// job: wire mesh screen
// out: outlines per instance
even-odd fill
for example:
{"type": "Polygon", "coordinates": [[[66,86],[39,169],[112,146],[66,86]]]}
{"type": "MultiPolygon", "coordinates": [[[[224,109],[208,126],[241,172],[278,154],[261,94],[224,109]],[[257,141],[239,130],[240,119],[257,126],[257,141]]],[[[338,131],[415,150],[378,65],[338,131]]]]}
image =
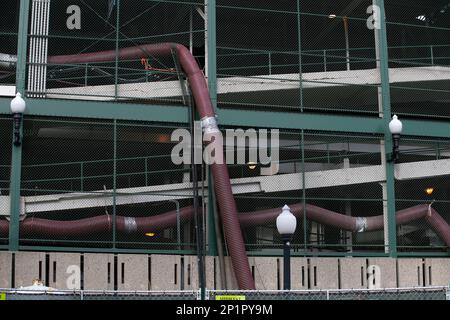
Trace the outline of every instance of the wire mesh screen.
{"type": "MultiPolygon", "coordinates": [[[[10,202],[9,193],[10,182],[11,162],[11,153],[8,147],[12,145],[12,119],[2,117],[0,120],[0,143],[3,147],[4,152],[0,152],[0,216],[9,215],[10,202]]],[[[4,245],[8,243],[8,235],[0,235],[0,245],[4,245]]]]}
{"type": "Polygon", "coordinates": [[[217,67],[219,102],[221,107],[258,108],[280,108],[296,110],[318,110],[374,113],[378,113],[378,99],[377,92],[379,73],[376,69],[376,55],[374,30],[368,28],[366,11],[373,1],[361,1],[349,4],[345,1],[267,1],[250,5],[243,1],[224,1],[217,1],[217,67]]]}
{"type": "Polygon", "coordinates": [[[391,94],[392,110],[399,114],[412,115],[426,117],[437,117],[446,118],[450,116],[446,101],[450,98],[450,93],[448,83],[450,73],[449,64],[450,46],[448,42],[450,34],[450,9],[447,1],[417,1],[413,2],[401,0],[386,1],[386,10],[389,52],[389,63],[391,70],[391,94]]]}
{"type": "MultiPolygon", "coordinates": [[[[0,85],[14,85],[16,78],[16,70],[15,57],[17,53],[18,19],[18,15],[14,14],[5,14],[3,18],[0,22],[0,41],[1,45],[0,52],[0,85]]],[[[19,8],[20,2],[12,0],[7,0],[2,2],[4,12],[19,12],[19,8]]],[[[11,92],[14,93],[14,88],[11,92]]]]}
{"type": "MultiPolygon", "coordinates": [[[[182,102],[177,70],[172,54],[155,55],[144,46],[151,44],[172,42],[182,44],[191,50],[202,69],[204,64],[204,44],[205,34],[203,1],[178,2],[137,0],[131,3],[126,1],[105,2],[91,1],[64,1],[51,2],[48,36],[43,37],[48,40],[47,77],[42,80],[43,85],[28,89],[30,94],[36,90],[40,90],[49,98],[98,100],[102,101],[121,100],[145,100],[149,102],[178,104],[182,102]],[[70,39],[70,46],[65,45],[70,39]]],[[[31,61],[30,66],[38,67],[39,63],[31,61]]],[[[29,50],[43,50],[37,47],[29,50]]]]}
{"type": "Polygon", "coordinates": [[[419,219],[398,227],[398,245],[400,250],[405,251],[446,251],[446,247],[440,236],[436,233],[427,216],[433,215],[437,215],[441,217],[448,223],[450,222],[449,211],[449,184],[450,172],[448,171],[449,165],[449,141],[445,140],[434,140],[422,141],[418,139],[405,139],[401,158],[402,166],[401,170],[398,170],[396,176],[396,202],[397,210],[401,210],[408,207],[419,206],[429,206],[436,211],[425,210],[419,219]]]}
{"type": "MultiPolygon", "coordinates": [[[[262,291],[216,290],[206,290],[206,300],[231,300],[235,299],[246,300],[446,300],[446,287],[432,287],[430,288],[398,288],[379,290],[320,290],[262,291]]],[[[99,291],[77,291],[31,292],[12,290],[1,290],[5,295],[5,300],[199,300],[199,291],[151,291],[143,292],[99,291]]],[[[260,312],[262,314],[271,314],[273,311],[272,306],[263,306],[260,312]]]]}
{"type": "Polygon", "coordinates": [[[384,247],[383,218],[384,211],[383,192],[384,170],[381,164],[381,146],[379,138],[371,136],[332,135],[319,132],[293,132],[282,131],[280,135],[279,162],[269,174],[262,174],[264,166],[256,165],[247,159],[246,164],[229,166],[235,196],[241,216],[242,226],[247,249],[254,253],[275,253],[274,249],[281,248],[282,241],[276,229],[276,218],[285,204],[289,205],[297,218],[297,228],[291,243],[296,253],[308,251],[321,252],[382,251],[384,247]],[[369,218],[381,219],[381,226],[370,230],[356,229],[357,221],[369,218]],[[347,217],[352,221],[346,230],[341,224],[330,221],[325,217],[337,216],[346,221],[347,217]]]}
{"type": "Polygon", "coordinates": [[[378,290],[361,290],[357,289],[341,290],[304,290],[274,291],[266,290],[254,291],[214,290],[208,291],[209,300],[221,300],[222,297],[239,297],[246,300],[446,300],[446,287],[431,287],[429,288],[397,288],[378,290]]]}
{"type": "Polygon", "coordinates": [[[21,227],[20,244],[62,247],[86,247],[110,249],[133,249],[166,251],[179,250],[190,252],[195,249],[195,234],[193,219],[191,166],[174,165],[170,155],[175,142],[171,142],[171,132],[177,128],[140,123],[97,122],[61,119],[27,118],[24,123],[25,130],[23,156],[21,193],[26,215],[21,227]]]}

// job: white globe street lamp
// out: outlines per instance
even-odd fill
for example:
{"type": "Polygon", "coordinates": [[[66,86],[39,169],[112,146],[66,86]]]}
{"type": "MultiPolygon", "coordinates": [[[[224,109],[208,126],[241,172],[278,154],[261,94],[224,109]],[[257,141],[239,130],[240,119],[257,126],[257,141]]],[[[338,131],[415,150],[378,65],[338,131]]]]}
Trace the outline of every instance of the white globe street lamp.
{"type": "Polygon", "coordinates": [[[285,205],[282,209],[282,211],[276,219],[276,223],[277,229],[282,238],[284,245],[283,244],[284,260],[284,290],[291,290],[290,271],[290,242],[294,233],[296,229],[297,224],[297,220],[290,210],[289,206],[285,205]]]}
{"type": "Polygon", "coordinates": [[[392,135],[393,139],[393,153],[391,161],[397,162],[399,158],[399,147],[400,137],[402,132],[403,126],[401,121],[399,120],[397,115],[394,115],[391,120],[389,124],[389,129],[392,135]]]}
{"type": "Polygon", "coordinates": [[[23,114],[25,112],[26,108],[26,104],[19,91],[11,102],[10,105],[11,113],[13,114],[14,128],[14,140],[13,142],[15,146],[20,146],[21,144],[21,137],[20,132],[23,114]]]}

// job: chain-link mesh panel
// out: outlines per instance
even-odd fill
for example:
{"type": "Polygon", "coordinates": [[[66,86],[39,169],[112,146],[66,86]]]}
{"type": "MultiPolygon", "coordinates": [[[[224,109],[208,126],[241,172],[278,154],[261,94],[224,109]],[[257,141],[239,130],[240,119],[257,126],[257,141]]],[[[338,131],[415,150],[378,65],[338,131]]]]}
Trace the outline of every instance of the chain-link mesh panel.
{"type": "MultiPolygon", "coordinates": [[[[12,136],[12,119],[2,117],[0,120],[0,143],[3,147],[4,152],[0,152],[0,220],[6,219],[4,217],[10,214],[10,206],[9,189],[10,183],[11,161],[12,136]]],[[[0,245],[4,245],[8,243],[8,235],[0,235],[0,245]]]]}
{"type": "Polygon", "coordinates": [[[450,75],[449,62],[450,47],[448,41],[450,34],[450,10],[448,4],[443,2],[418,1],[414,3],[402,0],[385,2],[386,11],[389,53],[389,65],[391,69],[390,79],[391,85],[391,100],[393,113],[409,115],[419,115],[423,117],[442,117],[446,118],[450,116],[447,102],[450,96],[448,83],[450,75]]]}
{"type": "MultiPolygon", "coordinates": [[[[171,251],[180,250],[192,252],[195,248],[195,236],[191,168],[189,164],[175,166],[171,157],[171,152],[176,142],[171,142],[172,130],[179,129],[188,134],[187,129],[139,123],[95,122],[60,119],[27,118],[24,124],[24,139],[22,175],[22,192],[25,216],[21,228],[21,244],[31,245],[131,249],[171,251]]],[[[205,179],[200,170],[199,175],[199,187],[205,179]]]]}
{"type": "Polygon", "coordinates": [[[217,1],[217,22],[218,26],[217,45],[217,67],[219,102],[222,107],[269,108],[288,108],[294,110],[326,110],[368,113],[378,113],[377,89],[379,82],[379,73],[376,69],[376,60],[374,31],[368,27],[366,11],[373,1],[360,1],[356,4],[349,4],[343,1],[308,1],[304,2],[294,1],[283,3],[272,1],[249,5],[242,1],[225,1],[217,1]]]}
{"type": "MultiPolygon", "coordinates": [[[[0,50],[0,84],[14,86],[16,79],[16,67],[15,58],[17,55],[17,45],[18,27],[19,15],[15,14],[5,14],[3,18],[0,22],[0,41],[1,45],[0,50]]],[[[6,0],[2,2],[2,7],[5,12],[12,13],[19,12],[19,8],[20,2],[12,0],[6,0]]],[[[14,89],[10,90],[14,93],[14,89]]]]}
{"type": "MultiPolygon", "coordinates": [[[[450,223],[450,217],[448,216],[449,206],[448,198],[449,192],[449,185],[448,183],[450,175],[449,169],[449,141],[445,140],[425,140],[408,138],[410,139],[402,139],[402,145],[399,169],[395,171],[396,177],[396,211],[419,205],[430,205],[436,212],[440,216],[448,223],[450,223]]],[[[427,220],[425,211],[421,218],[398,227],[398,244],[400,251],[445,251],[446,247],[441,238],[436,233],[427,220]]]]}
{"type": "Polygon", "coordinates": [[[376,290],[358,289],[320,290],[301,290],[279,291],[247,291],[215,290],[208,291],[209,300],[219,300],[223,298],[231,300],[238,297],[247,300],[446,300],[446,287],[431,287],[429,288],[399,288],[376,290]]]}
{"type": "Polygon", "coordinates": [[[413,163],[417,162],[428,161],[445,160],[450,158],[450,141],[447,139],[437,139],[433,140],[429,139],[411,138],[402,138],[400,144],[400,156],[398,161],[401,163],[413,163]]]}
{"type": "Polygon", "coordinates": [[[23,222],[21,228],[21,244],[31,245],[42,244],[46,245],[67,246],[78,245],[108,247],[112,239],[112,234],[109,228],[95,228],[91,232],[81,230],[85,227],[71,225],[71,223],[81,223],[94,224],[93,219],[104,219],[108,226],[108,220],[114,215],[112,194],[114,187],[114,126],[110,123],[67,120],[27,118],[24,122],[24,132],[21,193],[25,207],[26,218],[23,222]]]}
{"type": "MultiPolygon", "coordinates": [[[[297,217],[297,228],[291,243],[295,252],[314,251],[344,252],[355,251],[384,251],[385,239],[383,224],[385,211],[383,196],[384,169],[381,163],[381,154],[382,146],[379,138],[371,136],[341,135],[309,132],[305,133],[282,131],[280,135],[279,160],[268,175],[261,170],[269,168],[257,163],[252,163],[249,158],[249,146],[244,151],[246,155],[246,165],[229,165],[235,197],[240,213],[245,242],[249,251],[258,252],[275,253],[274,249],[281,248],[282,241],[276,229],[275,221],[283,206],[287,203],[297,217]],[[369,227],[367,220],[378,220],[377,227],[369,227]]],[[[234,146],[236,154],[239,148],[234,146]]],[[[272,157],[275,150],[271,149],[272,157]]],[[[247,131],[248,138],[251,131],[247,131]]]]}
{"type": "Polygon", "coordinates": [[[383,215],[383,192],[380,184],[383,180],[383,168],[381,164],[381,149],[380,140],[374,137],[334,135],[315,133],[308,133],[303,136],[304,154],[305,203],[350,217],[354,220],[350,230],[345,230],[335,225],[325,225],[312,220],[307,212],[303,221],[304,229],[308,235],[307,242],[311,250],[354,251],[375,251],[382,250],[384,245],[384,237],[383,230],[365,230],[364,221],[369,217],[383,215]],[[361,226],[357,226],[359,222],[363,222],[361,226]]]}
{"type": "MultiPolygon", "coordinates": [[[[140,0],[129,3],[125,1],[112,2],[108,4],[95,1],[65,1],[51,2],[48,34],[43,35],[43,39],[48,39],[48,49],[37,47],[36,50],[48,50],[48,61],[45,65],[47,77],[39,84],[27,88],[30,94],[37,90],[46,93],[47,98],[99,100],[103,101],[120,100],[144,100],[148,102],[179,104],[183,103],[181,87],[178,78],[182,76],[176,65],[176,52],[163,56],[155,56],[144,47],[144,45],[169,42],[179,43],[189,48],[202,68],[204,64],[205,23],[202,17],[204,9],[204,1],[191,1],[187,3],[173,3],[165,1],[146,1],[140,0]],[[122,55],[124,48],[136,49],[133,55],[122,55]],[[86,54],[90,57],[80,61],[80,54],[86,54]],[[61,59],[56,56],[67,55],[72,57],[61,59]],[[72,15],[64,15],[67,9],[72,15]],[[109,54],[98,54],[108,50],[109,54]]],[[[38,68],[41,63],[30,60],[29,66],[38,68]]]]}
{"type": "Polygon", "coordinates": [[[5,300],[197,300],[198,293],[194,291],[166,291],[162,292],[154,291],[139,292],[111,291],[67,291],[55,290],[44,292],[30,292],[17,290],[1,290],[5,295],[5,300]]]}
{"type": "MultiPolygon", "coordinates": [[[[447,291],[445,287],[430,287],[426,288],[400,288],[377,290],[310,290],[270,291],[248,291],[214,290],[207,290],[205,298],[208,300],[446,300],[446,293],[447,291]]],[[[12,290],[2,290],[0,291],[5,294],[5,300],[199,300],[199,291],[160,291],[134,292],[112,291],[63,291],[31,292],[12,290]]],[[[266,309],[268,313],[270,309],[266,309]]]]}

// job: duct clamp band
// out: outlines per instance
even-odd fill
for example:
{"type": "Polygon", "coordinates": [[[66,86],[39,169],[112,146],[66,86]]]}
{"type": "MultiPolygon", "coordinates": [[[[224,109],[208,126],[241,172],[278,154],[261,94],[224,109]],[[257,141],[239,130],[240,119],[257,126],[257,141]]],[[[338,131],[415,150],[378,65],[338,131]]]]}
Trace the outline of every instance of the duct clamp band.
{"type": "Polygon", "coordinates": [[[357,217],[356,220],[356,229],[358,233],[364,232],[367,228],[367,218],[363,217],[357,217]]]}
{"type": "Polygon", "coordinates": [[[201,126],[205,134],[213,134],[220,133],[220,131],[218,127],[217,121],[215,117],[205,117],[201,119],[201,126]]]}
{"type": "Polygon", "coordinates": [[[137,231],[137,226],[136,219],[132,217],[125,217],[124,220],[124,225],[126,233],[132,233],[136,231],[137,231]]]}

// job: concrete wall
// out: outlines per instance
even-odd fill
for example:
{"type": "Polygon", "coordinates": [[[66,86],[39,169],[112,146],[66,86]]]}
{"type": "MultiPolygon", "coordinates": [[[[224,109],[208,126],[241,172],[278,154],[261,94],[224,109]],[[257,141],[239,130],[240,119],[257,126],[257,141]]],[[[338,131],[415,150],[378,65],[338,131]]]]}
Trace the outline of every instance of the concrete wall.
{"type": "Polygon", "coordinates": [[[426,258],[425,261],[425,282],[427,286],[445,286],[450,285],[450,258],[426,258]]]}
{"type": "Polygon", "coordinates": [[[232,265],[231,258],[229,257],[225,257],[224,260],[225,260],[226,280],[227,289],[229,290],[238,288],[237,281],[234,274],[232,265]]]}
{"type": "Polygon", "coordinates": [[[80,264],[81,260],[81,254],[77,253],[49,253],[49,286],[56,289],[67,290],[73,290],[81,288],[81,268],[80,264]]]}
{"type": "Polygon", "coordinates": [[[340,269],[341,289],[356,289],[367,288],[367,279],[366,258],[352,258],[348,257],[339,259],[340,265],[340,269]]]}
{"type": "Polygon", "coordinates": [[[368,258],[369,268],[368,273],[372,272],[372,277],[368,279],[368,287],[379,288],[397,288],[397,266],[396,259],[390,258],[368,258]],[[375,276],[378,271],[379,273],[379,277],[375,276]],[[375,266],[375,268],[371,268],[371,266],[375,266]],[[372,280],[372,283],[369,281],[372,280]]]}
{"type": "Polygon", "coordinates": [[[308,260],[310,261],[309,267],[310,289],[338,289],[338,277],[339,279],[338,270],[338,258],[312,258],[308,260]]]}
{"type": "Polygon", "coordinates": [[[21,252],[15,254],[15,287],[18,288],[22,286],[26,287],[33,285],[33,280],[38,279],[45,281],[45,260],[46,254],[42,252],[21,252]]]}
{"type": "Polygon", "coordinates": [[[118,290],[138,290],[145,291],[150,289],[149,264],[149,259],[148,255],[119,254],[117,257],[117,274],[118,282],[117,286],[118,290]]]}
{"type": "Polygon", "coordinates": [[[280,282],[281,282],[281,276],[279,273],[278,258],[268,257],[250,257],[249,260],[250,267],[255,281],[255,285],[257,290],[277,290],[280,282]]]}
{"type": "MultiPolygon", "coordinates": [[[[291,289],[296,290],[303,290],[308,289],[308,261],[306,258],[292,257],[291,260],[291,289]]],[[[283,258],[278,258],[279,262],[280,274],[280,289],[283,289],[284,274],[283,269],[283,258]]]]}
{"type": "Polygon", "coordinates": [[[181,290],[181,256],[165,255],[151,255],[151,290],[181,290]]]}
{"type": "MultiPolygon", "coordinates": [[[[82,287],[87,290],[114,290],[114,273],[117,272],[117,290],[198,290],[197,256],[117,254],[115,263],[115,254],[48,253],[49,265],[48,274],[46,274],[46,253],[32,252],[19,252],[14,254],[15,258],[14,287],[31,286],[34,279],[49,280],[49,286],[59,289],[74,289],[82,287]],[[77,278],[77,267],[81,273],[77,278]],[[80,267],[83,256],[84,266],[80,267]],[[81,278],[82,267],[85,270],[81,278]]],[[[313,258],[291,257],[291,288],[299,290],[312,289],[347,289],[368,288],[373,281],[372,288],[385,288],[425,286],[444,286],[450,284],[450,259],[446,258],[409,259],[373,258],[313,258]]],[[[260,290],[272,290],[283,289],[283,257],[249,257],[249,263],[254,275],[256,287],[260,290]]],[[[225,257],[225,275],[221,273],[218,257],[208,257],[205,260],[206,287],[210,289],[222,289],[221,278],[226,275],[226,289],[238,289],[230,257],[225,257]]],[[[11,252],[0,252],[0,287],[11,287],[13,261],[11,252]]]]}
{"type": "Polygon", "coordinates": [[[397,262],[398,287],[415,287],[424,285],[423,274],[423,259],[418,258],[414,258],[410,259],[402,258],[404,259],[398,259],[397,262]]]}
{"type": "Polygon", "coordinates": [[[84,253],[84,290],[114,290],[114,255],[110,254],[98,254],[84,253]]]}
{"type": "MultiPolygon", "coordinates": [[[[199,278],[197,260],[197,256],[184,256],[183,275],[184,286],[184,290],[197,290],[199,287],[199,278]]],[[[220,289],[220,280],[216,277],[219,273],[219,263],[217,257],[205,256],[205,284],[207,288],[220,289]]]]}
{"type": "Polygon", "coordinates": [[[11,270],[12,266],[12,254],[8,252],[0,252],[0,288],[10,288],[12,284],[11,283],[11,278],[12,274],[11,270]]]}

